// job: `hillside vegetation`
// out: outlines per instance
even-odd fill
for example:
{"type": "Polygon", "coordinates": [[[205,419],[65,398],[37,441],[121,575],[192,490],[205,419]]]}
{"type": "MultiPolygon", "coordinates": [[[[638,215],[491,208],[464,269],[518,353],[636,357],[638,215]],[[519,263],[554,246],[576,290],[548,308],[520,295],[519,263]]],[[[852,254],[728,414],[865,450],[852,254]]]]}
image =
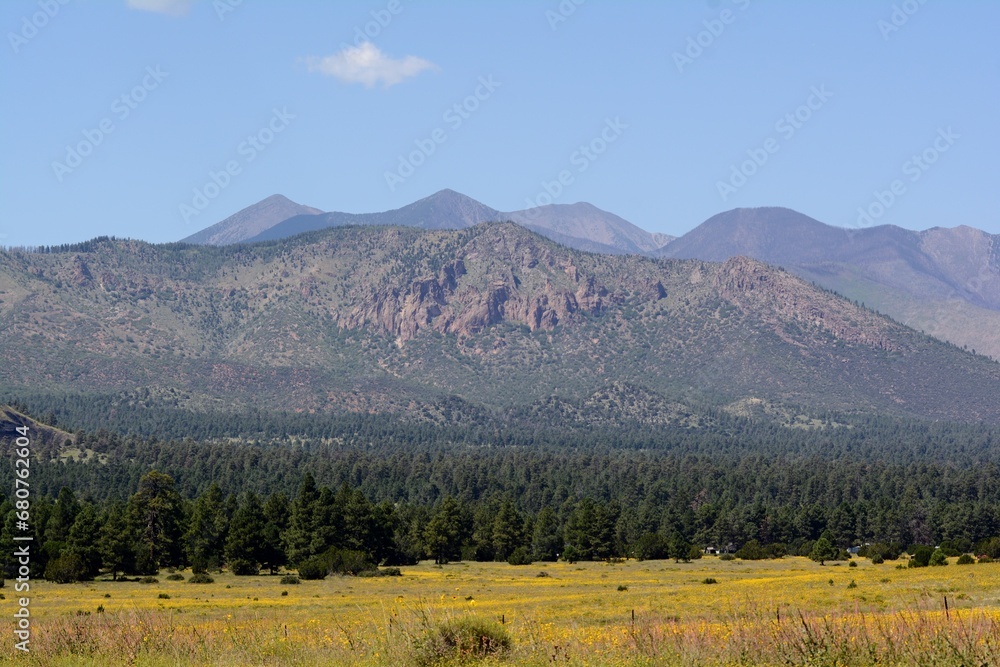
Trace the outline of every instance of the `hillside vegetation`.
{"type": "Polygon", "coordinates": [[[761,262],[736,257],[724,263],[597,255],[566,249],[511,223],[490,223],[459,231],[427,231],[405,228],[335,228],[276,242],[220,248],[104,239],[34,253],[0,252],[0,380],[9,394],[80,391],[114,394],[141,388],[148,402],[202,410],[252,407],[306,412],[386,412],[424,419],[449,398],[491,415],[512,408],[587,423],[695,423],[704,406],[771,406],[761,414],[817,416],[826,411],[873,412],[951,420],[1000,422],[1000,365],[932,339],[761,262]]]}

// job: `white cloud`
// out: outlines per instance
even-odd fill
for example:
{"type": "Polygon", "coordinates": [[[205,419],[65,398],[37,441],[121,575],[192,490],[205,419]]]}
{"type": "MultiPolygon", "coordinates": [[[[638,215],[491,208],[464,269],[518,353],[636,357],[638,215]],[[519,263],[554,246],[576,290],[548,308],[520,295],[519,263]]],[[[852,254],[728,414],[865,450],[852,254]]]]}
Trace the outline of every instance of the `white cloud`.
{"type": "Polygon", "coordinates": [[[412,55],[399,59],[394,59],[386,55],[369,41],[355,47],[348,47],[331,56],[306,58],[306,63],[310,72],[318,72],[346,83],[360,83],[369,88],[381,82],[384,88],[397,84],[426,70],[437,68],[434,64],[424,59],[412,55]]]}
{"type": "Polygon", "coordinates": [[[180,16],[187,13],[191,5],[193,0],[125,0],[129,8],[175,16],[180,16]]]}

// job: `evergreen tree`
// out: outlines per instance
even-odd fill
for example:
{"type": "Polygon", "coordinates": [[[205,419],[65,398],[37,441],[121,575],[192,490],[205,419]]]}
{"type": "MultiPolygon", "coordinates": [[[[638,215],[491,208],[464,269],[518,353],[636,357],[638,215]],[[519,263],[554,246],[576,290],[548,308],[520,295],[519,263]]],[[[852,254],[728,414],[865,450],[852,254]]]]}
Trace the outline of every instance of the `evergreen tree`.
{"type": "Polygon", "coordinates": [[[298,495],[292,504],[284,539],[288,561],[296,564],[309,558],[317,553],[313,548],[313,538],[317,528],[317,516],[319,504],[319,493],[312,473],[306,472],[303,476],[298,495]]]}
{"type": "Polygon", "coordinates": [[[220,567],[224,556],[224,549],[230,515],[226,514],[222,492],[219,486],[213,482],[207,491],[200,495],[195,502],[188,521],[188,526],[183,537],[185,553],[195,572],[202,572],[220,567]]]}
{"type": "Polygon", "coordinates": [[[534,560],[553,562],[557,560],[562,551],[564,543],[558,519],[554,510],[546,505],[536,517],[532,540],[532,551],[534,560]]]}
{"type": "Polygon", "coordinates": [[[136,551],[136,566],[143,574],[155,574],[160,567],[181,564],[181,539],[182,501],[174,487],[174,479],[155,470],[147,473],[141,478],[137,492],[130,499],[127,506],[127,519],[137,538],[136,551]]]}
{"type": "Polygon", "coordinates": [[[67,487],[61,487],[56,503],[46,524],[45,540],[54,542],[65,543],[68,538],[70,530],[80,509],[80,505],[74,492],[67,487]]]}
{"type": "Polygon", "coordinates": [[[134,567],[135,557],[133,546],[134,540],[127,521],[125,508],[120,502],[112,501],[106,509],[102,517],[97,546],[101,557],[103,566],[112,574],[113,580],[117,580],[118,573],[132,571],[134,567]]]}
{"type": "Polygon", "coordinates": [[[91,578],[99,574],[102,563],[102,559],[99,547],[100,523],[96,508],[90,502],[82,505],[70,530],[67,539],[67,553],[77,557],[82,562],[85,577],[91,578]]]}
{"type": "Polygon", "coordinates": [[[461,506],[455,498],[448,496],[441,502],[425,528],[425,541],[429,552],[437,564],[445,564],[453,560],[460,560],[462,543],[462,515],[461,506]]]}
{"type": "Polygon", "coordinates": [[[815,543],[813,548],[808,557],[822,565],[827,560],[833,560],[837,558],[839,553],[836,547],[830,541],[827,537],[820,537],[815,543]]]}
{"type": "Polygon", "coordinates": [[[677,562],[688,562],[690,559],[691,545],[680,533],[676,533],[670,542],[669,555],[677,562]]]}
{"type": "Polygon", "coordinates": [[[247,493],[243,503],[239,505],[232,519],[225,546],[225,559],[235,574],[257,574],[265,555],[264,551],[266,534],[265,529],[266,525],[262,507],[256,494],[247,493]]]}
{"type": "Polygon", "coordinates": [[[507,561],[516,548],[524,545],[525,541],[524,527],[524,519],[511,500],[507,499],[501,505],[492,524],[492,541],[494,553],[494,559],[498,561],[507,561]]]}
{"type": "Polygon", "coordinates": [[[273,574],[277,573],[278,569],[287,563],[282,536],[288,525],[289,502],[287,496],[281,492],[270,495],[264,505],[263,511],[265,520],[263,542],[260,554],[261,565],[273,574]]]}

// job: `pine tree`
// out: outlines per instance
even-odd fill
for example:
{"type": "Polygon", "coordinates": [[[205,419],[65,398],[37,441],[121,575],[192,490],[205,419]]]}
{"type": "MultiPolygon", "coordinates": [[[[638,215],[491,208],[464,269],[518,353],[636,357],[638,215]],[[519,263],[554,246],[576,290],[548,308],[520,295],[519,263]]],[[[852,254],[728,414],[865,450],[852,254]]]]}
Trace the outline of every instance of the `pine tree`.
{"type": "Polygon", "coordinates": [[[265,519],[263,545],[260,553],[261,565],[273,574],[277,573],[278,569],[287,563],[282,536],[288,525],[289,503],[287,496],[279,492],[268,497],[263,509],[265,519]]]}
{"type": "Polygon", "coordinates": [[[98,549],[104,567],[111,572],[113,580],[117,580],[118,573],[131,571],[134,567],[135,557],[133,546],[133,540],[125,514],[125,508],[120,502],[114,501],[106,509],[102,517],[98,541],[98,549]]]}
{"type": "Polygon", "coordinates": [[[493,522],[492,531],[492,538],[494,553],[494,560],[506,562],[515,549],[524,545],[525,541],[524,528],[524,519],[511,500],[507,499],[502,504],[493,522]]]}
{"type": "Polygon", "coordinates": [[[461,560],[462,532],[462,521],[461,506],[455,498],[448,496],[442,501],[426,526],[424,533],[425,541],[429,552],[437,564],[445,564],[453,560],[461,560]]]}
{"type": "Polygon", "coordinates": [[[242,575],[259,573],[261,563],[264,559],[265,536],[265,521],[262,507],[256,494],[247,493],[243,503],[239,505],[232,519],[225,547],[225,558],[234,574],[242,575]]]}
{"type": "Polygon", "coordinates": [[[131,497],[127,506],[127,521],[137,536],[136,553],[136,565],[143,574],[155,574],[160,567],[181,564],[181,535],[182,501],[174,487],[174,480],[169,476],[154,470],[146,474],[141,478],[137,492],[131,497]]]}
{"type": "Polygon", "coordinates": [[[564,543],[557,516],[551,507],[546,506],[539,513],[535,521],[532,543],[533,559],[541,561],[555,562],[562,551],[564,543]]]}
{"type": "Polygon", "coordinates": [[[100,526],[96,509],[91,503],[85,503],[80,509],[67,537],[67,553],[79,558],[84,568],[84,574],[87,578],[91,578],[99,574],[102,562],[100,551],[98,547],[100,531],[100,526]]]}
{"type": "Polygon", "coordinates": [[[80,505],[73,491],[67,487],[62,487],[51,515],[46,523],[45,540],[55,542],[65,543],[67,539],[72,526],[80,509],[80,505]]]}
{"type": "Polygon", "coordinates": [[[219,486],[213,482],[209,489],[195,501],[188,524],[188,528],[183,537],[186,555],[195,572],[201,572],[220,567],[223,561],[225,540],[227,535],[229,519],[224,506],[223,495],[219,486]]]}
{"type": "Polygon", "coordinates": [[[317,526],[317,515],[319,503],[319,496],[314,477],[308,472],[303,476],[298,495],[292,504],[287,527],[284,537],[286,552],[289,562],[296,564],[316,554],[313,548],[313,539],[317,526]]]}

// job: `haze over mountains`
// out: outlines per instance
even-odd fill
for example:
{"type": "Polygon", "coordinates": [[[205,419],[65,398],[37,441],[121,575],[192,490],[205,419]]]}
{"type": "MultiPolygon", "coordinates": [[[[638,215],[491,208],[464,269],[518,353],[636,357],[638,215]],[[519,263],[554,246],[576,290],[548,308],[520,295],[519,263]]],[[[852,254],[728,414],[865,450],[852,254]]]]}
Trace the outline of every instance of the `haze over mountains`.
{"type": "Polygon", "coordinates": [[[378,213],[357,214],[336,212],[322,213],[311,208],[307,211],[295,210],[300,206],[277,194],[242,210],[229,218],[181,241],[215,246],[243,242],[250,243],[284,238],[305,232],[331,227],[351,225],[392,225],[430,229],[462,229],[485,222],[512,220],[567,246],[588,251],[616,254],[640,254],[654,251],[669,242],[674,237],[649,233],[617,216],[585,203],[568,205],[556,204],[523,211],[501,212],[453,190],[443,190],[399,209],[378,213]],[[281,220],[273,214],[275,201],[284,202],[284,209],[296,211],[281,220]]]}
{"type": "Polygon", "coordinates": [[[395,225],[430,229],[462,229],[487,221],[510,220],[571,248],[606,254],[642,254],[658,257],[724,261],[735,256],[747,256],[785,268],[806,279],[887,314],[901,322],[940,338],[1000,360],[1000,245],[998,237],[967,226],[934,229],[916,232],[888,225],[857,229],[836,228],[785,208],[738,209],[718,214],[679,239],[647,232],[613,214],[584,203],[544,206],[522,211],[501,212],[451,190],[445,190],[397,210],[371,214],[321,213],[276,195],[243,210],[220,223],[187,238],[185,242],[218,245],[279,239],[327,227],[350,225],[395,225]]]}

